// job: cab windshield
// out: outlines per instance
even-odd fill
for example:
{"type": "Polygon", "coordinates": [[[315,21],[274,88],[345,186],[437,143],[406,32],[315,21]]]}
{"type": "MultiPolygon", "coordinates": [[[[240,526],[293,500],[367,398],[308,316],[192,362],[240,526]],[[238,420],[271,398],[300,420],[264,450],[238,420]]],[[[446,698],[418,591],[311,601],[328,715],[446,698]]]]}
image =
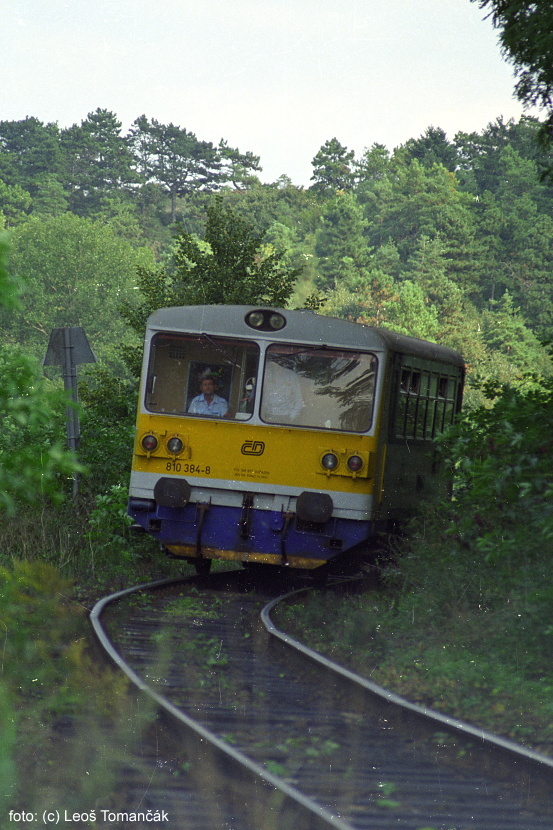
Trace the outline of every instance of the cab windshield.
{"type": "Polygon", "coordinates": [[[145,406],[149,411],[170,414],[249,420],[252,413],[259,357],[259,349],[255,343],[217,337],[208,334],[187,335],[159,333],[152,340],[145,392],[145,406]]]}
{"type": "Polygon", "coordinates": [[[376,358],[373,354],[344,351],[328,348],[318,348],[273,344],[267,349],[260,412],[262,420],[268,423],[357,432],[365,432],[371,427],[376,366],[376,358]]]}

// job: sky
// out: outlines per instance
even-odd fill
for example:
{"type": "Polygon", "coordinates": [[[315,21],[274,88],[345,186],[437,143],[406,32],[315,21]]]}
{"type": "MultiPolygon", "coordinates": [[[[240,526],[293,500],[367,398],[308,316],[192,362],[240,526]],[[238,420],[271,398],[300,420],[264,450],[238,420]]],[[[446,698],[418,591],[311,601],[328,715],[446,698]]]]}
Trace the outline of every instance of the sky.
{"type": "Polygon", "coordinates": [[[261,156],[261,181],[273,182],[285,174],[297,185],[310,186],[313,158],[323,144],[334,137],[358,157],[376,142],[392,150],[410,138],[418,138],[430,126],[443,128],[450,139],[458,132],[480,131],[498,117],[518,119],[524,110],[515,98],[513,69],[501,56],[497,32],[478,5],[465,0],[200,0],[3,0],[0,99],[0,120],[19,120],[29,116],[67,128],[101,107],[117,114],[125,134],[134,120],[143,114],[164,124],[173,123],[216,145],[223,138],[230,146],[261,156]]]}

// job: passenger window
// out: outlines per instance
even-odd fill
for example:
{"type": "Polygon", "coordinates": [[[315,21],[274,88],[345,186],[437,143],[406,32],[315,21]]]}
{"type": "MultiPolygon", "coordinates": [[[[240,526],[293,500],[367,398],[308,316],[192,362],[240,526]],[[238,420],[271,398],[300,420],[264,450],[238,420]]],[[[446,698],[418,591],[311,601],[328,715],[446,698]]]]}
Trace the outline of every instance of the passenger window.
{"type": "Polygon", "coordinates": [[[448,425],[453,421],[455,410],[455,398],[457,382],[455,377],[408,367],[403,367],[400,374],[399,393],[396,408],[395,436],[423,440],[431,440],[448,425]]]}

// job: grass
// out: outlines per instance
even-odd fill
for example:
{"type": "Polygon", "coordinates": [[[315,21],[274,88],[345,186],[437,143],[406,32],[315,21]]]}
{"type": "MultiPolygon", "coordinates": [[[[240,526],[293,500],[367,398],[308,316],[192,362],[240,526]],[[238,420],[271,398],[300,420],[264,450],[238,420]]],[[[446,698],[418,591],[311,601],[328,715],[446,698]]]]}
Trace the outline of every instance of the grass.
{"type": "Polygon", "coordinates": [[[0,519],[0,564],[8,565],[14,560],[30,562],[39,561],[51,565],[63,576],[74,582],[73,595],[85,601],[139,582],[168,576],[179,576],[187,567],[185,563],[170,560],[163,555],[156,541],[145,535],[135,535],[126,519],[126,489],[118,486],[96,500],[83,497],[74,502],[68,500],[57,508],[45,502],[39,508],[21,507],[15,520],[0,519]]]}
{"type": "Polygon", "coordinates": [[[378,591],[372,589],[351,595],[330,592],[313,593],[300,603],[277,611],[277,622],[287,631],[356,672],[409,699],[479,726],[553,756],[553,684],[551,627],[548,621],[549,594],[536,588],[540,580],[537,565],[518,572],[518,579],[503,590],[491,576],[474,579],[474,569],[448,568],[447,563],[438,566],[439,551],[430,552],[426,546],[424,560],[409,554],[391,573],[388,586],[378,591]]]}

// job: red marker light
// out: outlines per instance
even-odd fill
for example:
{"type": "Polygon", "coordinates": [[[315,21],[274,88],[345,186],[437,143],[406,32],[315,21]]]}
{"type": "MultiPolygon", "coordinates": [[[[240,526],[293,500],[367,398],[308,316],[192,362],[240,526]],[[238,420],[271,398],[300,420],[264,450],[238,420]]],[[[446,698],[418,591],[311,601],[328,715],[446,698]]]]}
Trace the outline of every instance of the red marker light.
{"type": "Polygon", "coordinates": [[[153,435],[150,434],[143,437],[141,443],[142,448],[147,452],[151,452],[155,451],[158,446],[158,442],[157,438],[153,435]]]}
{"type": "Polygon", "coordinates": [[[348,458],[347,462],[347,466],[350,471],[354,472],[358,472],[363,466],[363,459],[357,455],[353,455],[348,458]]]}

